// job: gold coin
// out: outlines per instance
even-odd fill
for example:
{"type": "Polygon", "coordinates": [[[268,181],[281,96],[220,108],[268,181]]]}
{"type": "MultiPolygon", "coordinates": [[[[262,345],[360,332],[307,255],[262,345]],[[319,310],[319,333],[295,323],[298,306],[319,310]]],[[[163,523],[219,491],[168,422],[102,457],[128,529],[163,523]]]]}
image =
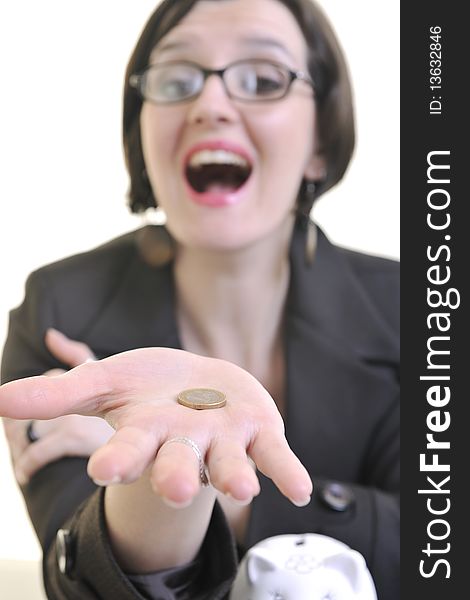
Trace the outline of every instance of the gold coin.
{"type": "Polygon", "coordinates": [[[177,399],[180,404],[187,407],[199,410],[218,408],[225,406],[226,402],[225,394],[217,390],[208,388],[194,388],[185,390],[179,393],[177,399]]]}

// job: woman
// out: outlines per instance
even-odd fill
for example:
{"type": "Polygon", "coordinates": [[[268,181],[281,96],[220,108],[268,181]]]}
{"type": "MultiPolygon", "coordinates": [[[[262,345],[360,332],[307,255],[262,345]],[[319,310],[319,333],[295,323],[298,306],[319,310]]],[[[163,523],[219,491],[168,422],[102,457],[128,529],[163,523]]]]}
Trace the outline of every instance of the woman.
{"type": "Polygon", "coordinates": [[[136,212],[158,203],[167,215],[167,227],[131,233],[88,253],[42,268],[29,278],[25,302],[12,314],[2,367],[2,382],[78,366],[63,376],[11,382],[0,390],[0,414],[15,419],[39,419],[27,430],[32,443],[26,447],[24,421],[7,421],[7,432],[30,514],[45,552],[45,584],[50,598],[226,598],[236,570],[238,556],[257,541],[278,533],[319,532],[339,539],[364,554],[382,599],[398,599],[398,500],[397,269],[395,263],[334,248],[307,218],[313,201],[342,177],[355,145],[351,95],[343,60],[330,28],[316,6],[306,0],[165,0],[150,19],[131,58],[125,80],[124,143],[131,182],[131,206],[136,212]],[[200,411],[176,402],[183,389],[215,388],[225,395],[226,406],[200,411]],[[69,430],[87,433],[70,443],[69,430]],[[317,489],[310,504],[311,476],[317,489]]]}

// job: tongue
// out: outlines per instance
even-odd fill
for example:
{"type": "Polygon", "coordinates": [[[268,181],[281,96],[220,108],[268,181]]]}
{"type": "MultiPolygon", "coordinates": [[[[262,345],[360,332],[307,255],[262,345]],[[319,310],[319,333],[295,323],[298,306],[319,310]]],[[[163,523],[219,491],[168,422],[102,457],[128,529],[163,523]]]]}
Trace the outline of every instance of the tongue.
{"type": "Polygon", "coordinates": [[[205,187],[204,193],[222,194],[234,192],[236,189],[235,187],[223,182],[216,182],[212,183],[205,187]]]}

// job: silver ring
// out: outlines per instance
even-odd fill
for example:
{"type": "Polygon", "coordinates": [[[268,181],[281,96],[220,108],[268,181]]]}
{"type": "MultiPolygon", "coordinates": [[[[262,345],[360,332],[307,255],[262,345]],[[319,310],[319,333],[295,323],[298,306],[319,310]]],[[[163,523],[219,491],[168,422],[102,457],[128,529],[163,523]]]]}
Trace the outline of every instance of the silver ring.
{"type": "Polygon", "coordinates": [[[30,420],[26,428],[25,434],[27,439],[29,443],[33,443],[39,440],[39,436],[34,432],[33,428],[35,420],[30,420]]]}
{"type": "Polygon", "coordinates": [[[205,465],[203,456],[201,451],[198,446],[194,441],[187,437],[183,436],[179,436],[170,439],[165,442],[161,447],[162,449],[166,444],[175,443],[182,443],[190,447],[194,452],[198,460],[199,466],[199,472],[201,485],[206,488],[209,484],[209,480],[205,465]]]}

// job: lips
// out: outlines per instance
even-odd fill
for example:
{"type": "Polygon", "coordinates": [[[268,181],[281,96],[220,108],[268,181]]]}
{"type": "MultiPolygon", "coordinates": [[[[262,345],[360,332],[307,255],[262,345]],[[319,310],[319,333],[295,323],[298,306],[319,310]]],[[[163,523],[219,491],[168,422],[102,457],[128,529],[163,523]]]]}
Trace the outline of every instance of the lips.
{"type": "Polygon", "coordinates": [[[241,147],[236,144],[225,141],[207,141],[194,145],[186,155],[184,163],[184,171],[185,181],[191,200],[199,204],[210,206],[224,206],[234,204],[240,200],[242,191],[250,178],[253,168],[253,163],[248,153],[241,147]]]}

